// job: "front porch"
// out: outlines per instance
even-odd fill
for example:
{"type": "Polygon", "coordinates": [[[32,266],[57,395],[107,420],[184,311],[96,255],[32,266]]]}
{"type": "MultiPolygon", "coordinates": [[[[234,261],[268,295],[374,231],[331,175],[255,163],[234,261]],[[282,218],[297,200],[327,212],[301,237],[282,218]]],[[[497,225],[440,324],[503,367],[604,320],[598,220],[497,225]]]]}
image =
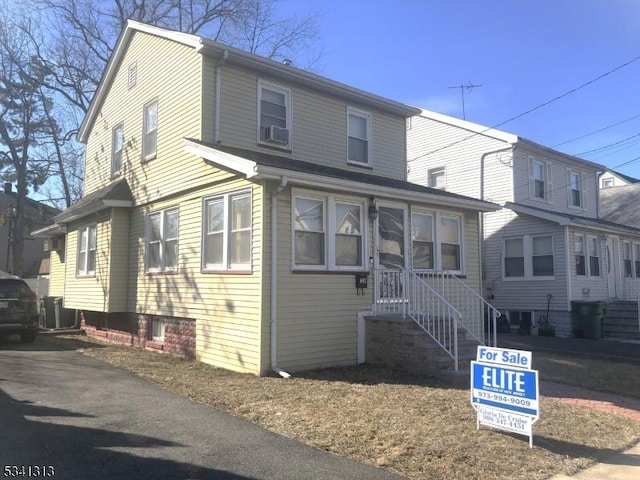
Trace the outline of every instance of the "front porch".
{"type": "Polygon", "coordinates": [[[479,344],[496,346],[497,342],[497,319],[499,312],[461,279],[451,272],[441,271],[418,272],[407,268],[397,269],[374,269],[374,302],[372,306],[372,316],[366,317],[366,361],[374,364],[391,366],[419,374],[433,374],[445,372],[459,372],[461,364],[475,357],[476,348],[479,344]]]}

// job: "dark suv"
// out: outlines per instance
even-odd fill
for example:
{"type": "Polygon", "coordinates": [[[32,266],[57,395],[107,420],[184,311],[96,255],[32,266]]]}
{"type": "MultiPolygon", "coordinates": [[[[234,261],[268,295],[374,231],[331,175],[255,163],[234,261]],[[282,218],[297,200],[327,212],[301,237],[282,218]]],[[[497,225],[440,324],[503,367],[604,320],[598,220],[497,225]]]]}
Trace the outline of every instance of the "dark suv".
{"type": "Polygon", "coordinates": [[[39,328],[39,321],[37,297],[23,280],[14,276],[0,276],[0,335],[11,334],[19,334],[23,343],[29,343],[35,341],[39,328]]]}

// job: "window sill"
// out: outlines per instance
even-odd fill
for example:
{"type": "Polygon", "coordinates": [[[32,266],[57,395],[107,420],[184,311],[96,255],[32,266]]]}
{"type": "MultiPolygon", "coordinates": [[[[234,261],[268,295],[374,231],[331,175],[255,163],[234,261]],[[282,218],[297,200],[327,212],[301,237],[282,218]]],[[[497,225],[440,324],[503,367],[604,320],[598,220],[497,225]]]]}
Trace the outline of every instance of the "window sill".
{"type": "Polygon", "coordinates": [[[371,163],[363,163],[351,161],[347,160],[347,165],[356,167],[365,168],[371,170],[373,170],[373,165],[372,167],[371,163]]]}
{"type": "Polygon", "coordinates": [[[358,270],[332,270],[304,269],[297,269],[292,269],[291,273],[296,275],[299,274],[318,274],[341,275],[368,274],[371,272],[362,269],[358,270]]]}
{"type": "Polygon", "coordinates": [[[83,279],[96,278],[95,271],[94,273],[80,274],[76,274],[76,279],[83,279]]]}
{"type": "Polygon", "coordinates": [[[546,281],[555,280],[555,276],[532,276],[530,277],[503,277],[502,280],[506,282],[512,282],[533,281],[546,281]]]}
{"type": "Polygon", "coordinates": [[[148,276],[165,275],[176,275],[179,273],[178,270],[173,270],[169,271],[147,271],[144,273],[148,276]]]}
{"type": "Polygon", "coordinates": [[[144,164],[149,162],[157,158],[157,154],[153,154],[146,157],[144,157],[141,159],[141,163],[144,164]]]}
{"type": "Polygon", "coordinates": [[[272,143],[263,141],[258,141],[257,144],[260,147],[262,147],[277,151],[289,153],[292,153],[292,149],[291,145],[280,145],[276,143],[272,143]]]}
{"type": "Polygon", "coordinates": [[[241,269],[237,270],[225,269],[201,269],[201,274],[214,274],[237,275],[249,275],[253,274],[253,271],[249,269],[241,269]]]}
{"type": "Polygon", "coordinates": [[[148,340],[145,344],[146,347],[151,349],[158,350],[164,350],[164,339],[158,339],[160,338],[156,339],[148,340]]]}

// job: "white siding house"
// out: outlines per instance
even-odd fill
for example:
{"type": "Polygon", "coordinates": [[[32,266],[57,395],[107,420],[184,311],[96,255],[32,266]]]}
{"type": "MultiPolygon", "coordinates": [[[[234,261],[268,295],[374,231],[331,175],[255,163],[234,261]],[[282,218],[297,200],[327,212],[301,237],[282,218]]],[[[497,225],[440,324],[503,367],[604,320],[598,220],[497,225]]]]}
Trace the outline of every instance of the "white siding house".
{"type": "Polygon", "coordinates": [[[512,134],[424,109],[407,123],[408,180],[428,186],[432,172],[444,172],[444,178],[437,179],[442,189],[501,204],[502,210],[482,214],[481,229],[483,240],[483,280],[485,296],[498,308],[506,313],[513,326],[528,321],[534,324],[547,320],[555,327],[557,335],[570,336],[576,332],[571,320],[572,301],[611,300],[638,300],[638,286],[634,269],[636,250],[635,244],[640,242],[640,225],[629,225],[602,218],[599,214],[599,173],[605,170],[604,166],[556,151],[512,134]]]}

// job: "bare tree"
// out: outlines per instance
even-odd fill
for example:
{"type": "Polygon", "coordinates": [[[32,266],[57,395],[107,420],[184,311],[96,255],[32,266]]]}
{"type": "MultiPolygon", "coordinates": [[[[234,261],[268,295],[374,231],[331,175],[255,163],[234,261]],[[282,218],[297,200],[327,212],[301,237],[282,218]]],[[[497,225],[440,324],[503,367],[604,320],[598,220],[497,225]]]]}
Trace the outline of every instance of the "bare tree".
{"type": "Polygon", "coordinates": [[[11,272],[22,275],[22,263],[23,241],[26,232],[25,215],[25,202],[30,189],[36,190],[47,180],[50,167],[48,159],[40,155],[40,148],[51,135],[51,129],[57,129],[55,121],[47,121],[46,110],[52,108],[52,102],[43,92],[42,87],[47,76],[47,69],[33,54],[29,38],[19,32],[28,29],[28,25],[17,25],[2,11],[0,15],[0,175],[4,181],[16,184],[16,207],[8,212],[3,212],[8,220],[12,258],[11,272]]]}
{"type": "Polygon", "coordinates": [[[312,14],[297,18],[279,16],[277,7],[281,0],[27,0],[24,4],[20,16],[35,19],[36,29],[33,22],[23,31],[31,40],[35,55],[48,72],[41,87],[55,97],[57,109],[46,112],[50,121],[55,121],[58,127],[48,145],[51,161],[55,166],[50,173],[60,180],[48,183],[46,189],[51,202],[57,206],[70,206],[79,196],[80,189],[77,179],[83,175],[82,146],[72,144],[82,117],[87,111],[118,37],[128,19],[193,34],[197,34],[273,59],[297,59],[299,53],[307,53],[316,39],[316,16],[312,14]]]}

